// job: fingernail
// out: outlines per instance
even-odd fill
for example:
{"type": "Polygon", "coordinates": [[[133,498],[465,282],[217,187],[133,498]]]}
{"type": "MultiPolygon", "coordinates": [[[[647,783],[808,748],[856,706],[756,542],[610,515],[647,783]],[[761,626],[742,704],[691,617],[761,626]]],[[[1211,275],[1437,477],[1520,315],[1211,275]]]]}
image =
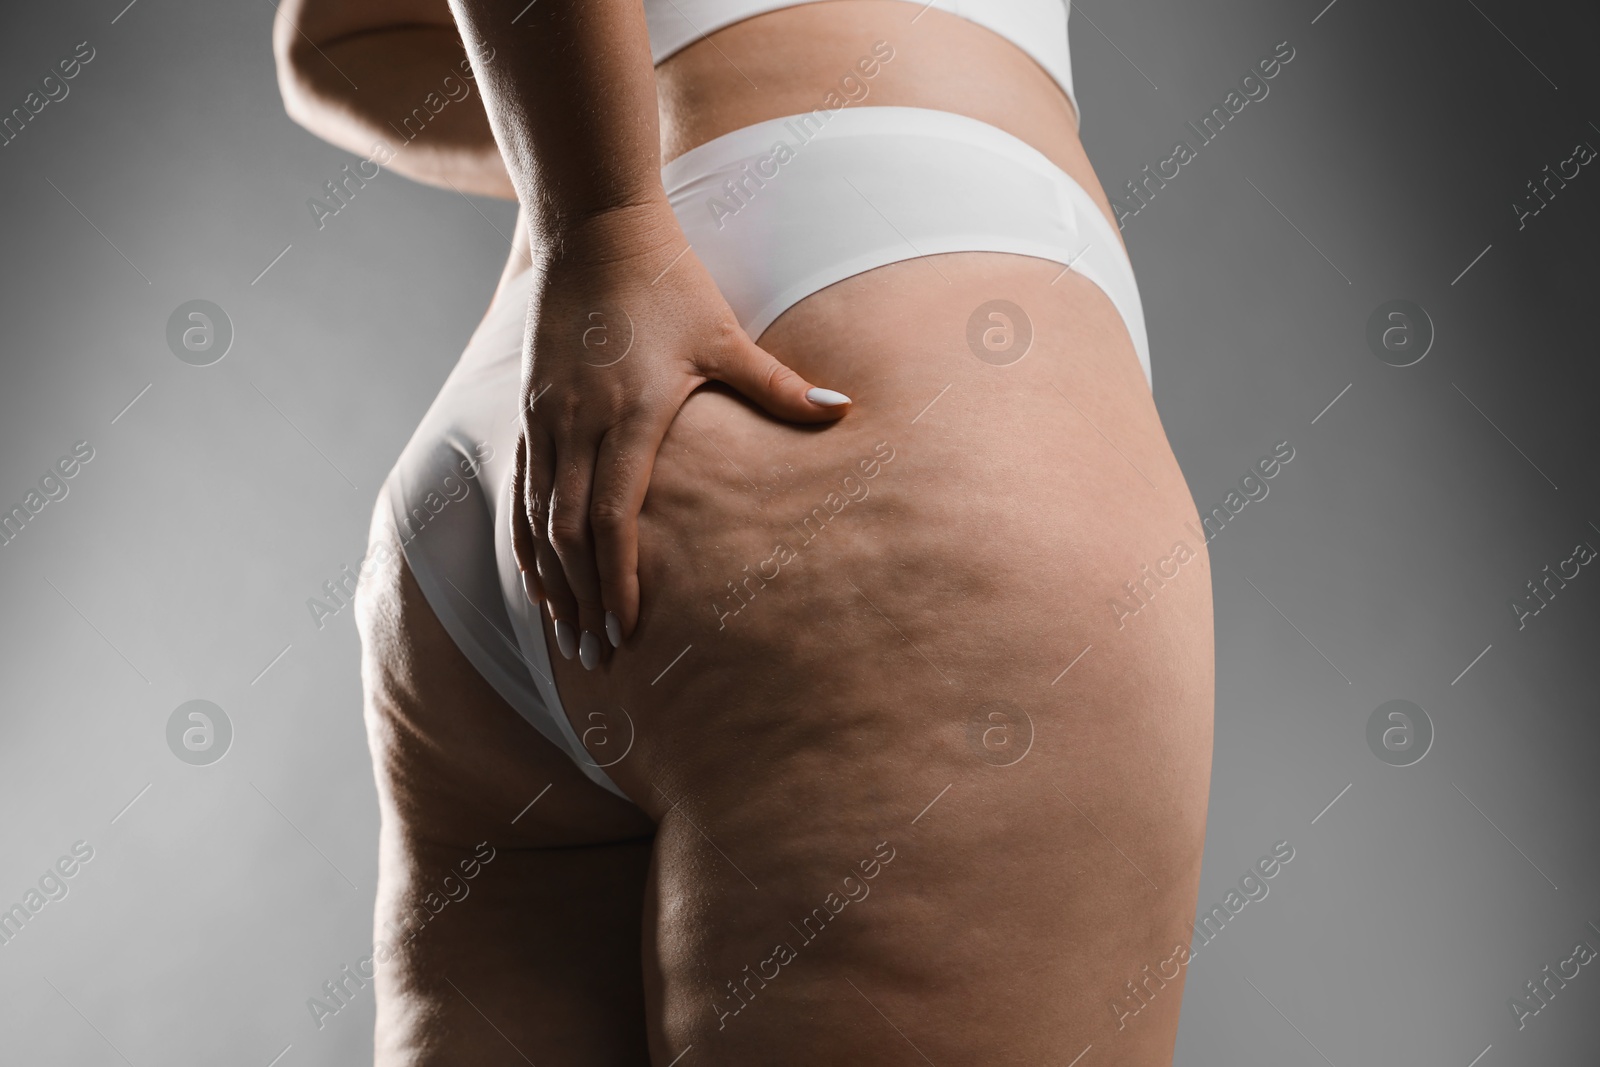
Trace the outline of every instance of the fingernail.
{"type": "Polygon", "coordinates": [[[571,660],[577,651],[577,641],[574,627],[564,620],[556,619],[553,624],[559,650],[565,659],[571,660]]]}
{"type": "Polygon", "coordinates": [[[532,605],[537,609],[540,605],[540,601],[533,578],[530,572],[524,570],[521,574],[522,583],[525,594],[532,605]]]}
{"type": "Polygon", "coordinates": [[[592,670],[598,664],[600,657],[600,645],[599,640],[592,632],[585,630],[582,634],[579,656],[581,663],[585,669],[592,670]]]}
{"type": "Polygon", "coordinates": [[[819,406],[830,407],[851,403],[850,397],[834,390],[817,387],[813,387],[806,392],[806,398],[819,406]]]}
{"type": "Polygon", "coordinates": [[[619,619],[614,612],[607,611],[604,618],[606,633],[613,648],[619,648],[622,642],[622,633],[619,619]]]}

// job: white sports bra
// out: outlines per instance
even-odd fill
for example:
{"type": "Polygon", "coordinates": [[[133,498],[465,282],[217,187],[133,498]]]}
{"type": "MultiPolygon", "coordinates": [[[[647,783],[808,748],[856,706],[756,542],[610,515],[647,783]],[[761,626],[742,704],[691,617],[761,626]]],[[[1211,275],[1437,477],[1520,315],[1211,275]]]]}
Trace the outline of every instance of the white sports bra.
{"type": "MultiPolygon", "coordinates": [[[[1078,109],[1073,87],[1067,28],[1070,0],[905,0],[921,7],[931,7],[966,19],[1000,35],[1029,55],[1056,81],[1072,103],[1075,113],[1078,109]]],[[[754,16],[818,0],[643,0],[654,60],[657,64],[713,32],[754,16]]]]}

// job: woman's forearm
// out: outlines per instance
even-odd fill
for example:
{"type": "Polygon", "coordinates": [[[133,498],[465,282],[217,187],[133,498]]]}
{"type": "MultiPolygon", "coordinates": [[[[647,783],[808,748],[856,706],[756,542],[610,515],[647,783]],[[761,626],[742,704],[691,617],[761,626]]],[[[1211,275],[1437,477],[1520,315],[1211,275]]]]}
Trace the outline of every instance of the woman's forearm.
{"type": "Polygon", "coordinates": [[[481,93],[513,183],[536,238],[546,244],[574,223],[614,210],[663,204],[656,91],[646,22],[640,0],[541,0],[529,6],[524,0],[450,0],[463,39],[468,44],[481,93]]]}
{"type": "MultiPolygon", "coordinates": [[[[450,22],[368,27],[350,33],[344,26],[324,25],[319,10],[284,0],[275,34],[280,88],[288,115],[318,136],[349,151],[368,157],[380,141],[393,153],[384,166],[416,181],[478,195],[512,198],[516,195],[486,116],[458,34],[450,22]]],[[[449,17],[441,2],[437,14],[449,17]]]]}

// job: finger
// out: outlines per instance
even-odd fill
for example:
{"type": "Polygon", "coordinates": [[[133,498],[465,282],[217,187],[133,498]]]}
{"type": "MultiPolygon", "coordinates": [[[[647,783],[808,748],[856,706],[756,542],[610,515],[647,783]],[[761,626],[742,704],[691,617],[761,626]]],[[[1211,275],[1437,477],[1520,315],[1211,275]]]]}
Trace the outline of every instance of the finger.
{"type": "Polygon", "coordinates": [[[602,602],[606,609],[605,623],[608,640],[614,648],[633,632],[638,620],[639,606],[638,557],[638,519],[665,428],[636,423],[615,427],[601,442],[589,506],[596,569],[602,602]]]}
{"type": "Polygon", "coordinates": [[[567,583],[558,557],[548,539],[547,516],[553,472],[553,448],[539,430],[524,430],[523,439],[527,452],[524,491],[523,514],[532,542],[536,576],[544,601],[544,607],[551,617],[558,650],[564,658],[571,660],[578,652],[577,621],[579,615],[576,599],[567,583]],[[542,442],[542,447],[535,447],[534,442],[542,442]]]}
{"type": "Polygon", "coordinates": [[[539,610],[544,610],[545,597],[538,578],[534,535],[525,504],[525,473],[527,465],[527,449],[525,435],[519,432],[515,448],[513,473],[509,488],[511,500],[508,514],[514,558],[521,576],[525,594],[532,605],[539,610]]]}
{"type": "Polygon", "coordinates": [[[579,658],[586,669],[593,669],[600,661],[604,645],[604,608],[601,601],[588,513],[595,449],[579,441],[558,455],[547,519],[547,538],[553,548],[568,587],[576,600],[579,628],[579,658]]]}
{"type": "Polygon", "coordinates": [[[721,352],[700,362],[701,371],[709,377],[725,382],[778,418],[796,422],[822,422],[841,418],[849,409],[852,400],[843,393],[815,386],[747,338],[740,338],[721,352]]]}

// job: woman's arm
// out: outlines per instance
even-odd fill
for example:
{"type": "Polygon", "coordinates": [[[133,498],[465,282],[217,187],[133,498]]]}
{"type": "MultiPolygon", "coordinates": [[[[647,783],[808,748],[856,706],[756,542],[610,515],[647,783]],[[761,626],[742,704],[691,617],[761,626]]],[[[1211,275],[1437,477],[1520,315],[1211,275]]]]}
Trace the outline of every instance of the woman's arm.
{"type": "Polygon", "coordinates": [[[615,209],[662,204],[657,98],[649,43],[641,0],[541,0],[531,5],[515,0],[450,0],[463,39],[473,45],[473,64],[488,107],[488,117],[535,236],[556,236],[568,222],[615,209]]]}
{"type": "Polygon", "coordinates": [[[534,267],[525,358],[513,533],[528,595],[550,611],[559,651],[593,669],[607,644],[619,647],[638,622],[637,521],[660,442],[689,394],[709,380],[724,381],[780,419],[823,422],[843,415],[849,398],[813,387],[749,339],[682,232],[661,185],[658,108],[647,28],[641,0],[450,0],[531,233],[534,267]],[[620,341],[626,334],[625,358],[591,344],[596,337],[620,341]]]}
{"type": "Polygon", "coordinates": [[[417,181],[476,195],[512,198],[516,195],[473,82],[473,75],[446,0],[279,0],[273,40],[280,89],[288,115],[320,138],[365,157],[380,140],[396,153],[386,167],[417,181]]]}

